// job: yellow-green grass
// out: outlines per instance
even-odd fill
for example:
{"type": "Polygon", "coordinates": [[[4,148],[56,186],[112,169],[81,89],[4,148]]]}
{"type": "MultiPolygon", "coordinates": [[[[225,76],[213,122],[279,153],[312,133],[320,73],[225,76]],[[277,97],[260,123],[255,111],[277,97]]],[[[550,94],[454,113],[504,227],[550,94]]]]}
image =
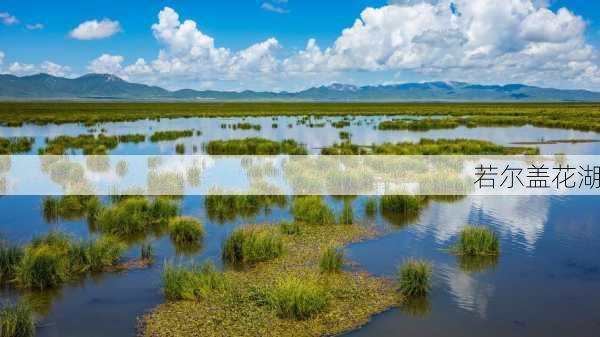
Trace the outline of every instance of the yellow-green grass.
{"type": "Polygon", "coordinates": [[[343,250],[339,247],[328,247],[323,253],[320,259],[319,264],[320,269],[322,273],[336,273],[341,271],[344,264],[344,254],[343,250]]]}
{"type": "MultiPolygon", "coordinates": [[[[207,296],[200,299],[167,302],[145,316],[139,332],[141,336],[156,337],[195,336],[297,336],[301,337],[308,336],[337,335],[357,328],[367,323],[372,316],[398,304],[394,281],[357,271],[321,274],[319,266],[322,251],[331,246],[339,247],[373,237],[377,234],[372,229],[357,225],[342,225],[334,224],[327,226],[304,224],[299,235],[286,235],[282,237],[285,253],[274,259],[256,264],[246,269],[228,269],[223,273],[227,286],[225,291],[209,291],[207,296]],[[318,301],[327,300],[325,306],[318,303],[314,296],[315,290],[320,294],[325,291],[318,301]],[[298,279],[306,281],[310,289],[305,289],[299,284],[298,279]]],[[[264,226],[257,229],[277,235],[282,231],[276,226],[264,226]]]]}
{"type": "Polygon", "coordinates": [[[305,146],[293,140],[287,140],[277,141],[254,137],[253,138],[222,140],[213,140],[204,145],[204,148],[207,153],[213,155],[277,155],[281,154],[300,155],[308,154],[305,146]]]}
{"type": "Polygon", "coordinates": [[[174,217],[169,222],[169,230],[171,241],[177,244],[181,245],[197,243],[203,238],[204,234],[204,229],[201,223],[197,219],[190,217],[174,217]]]}
{"type": "Polygon", "coordinates": [[[35,322],[33,317],[33,313],[30,307],[24,303],[19,303],[14,305],[10,304],[0,308],[0,336],[5,337],[33,337],[35,334],[35,322]]]}
{"type": "Polygon", "coordinates": [[[150,138],[150,142],[171,141],[176,140],[182,138],[192,137],[194,134],[194,130],[172,130],[170,131],[158,131],[153,133],[150,138]]]}
{"type": "Polygon", "coordinates": [[[427,262],[419,260],[408,260],[398,270],[398,284],[401,294],[406,297],[418,297],[427,295],[431,286],[430,282],[432,271],[431,265],[427,262]]]}
{"type": "Polygon", "coordinates": [[[329,225],[335,223],[335,215],[323,200],[322,196],[298,196],[294,198],[292,209],[292,213],[294,216],[295,221],[317,225],[329,225]]]}
{"type": "Polygon", "coordinates": [[[0,137],[0,155],[5,155],[12,154],[23,153],[31,151],[34,140],[33,138],[21,137],[14,137],[8,138],[0,137]]]}
{"type": "Polygon", "coordinates": [[[283,242],[281,236],[252,226],[241,228],[234,230],[223,244],[223,248],[222,257],[225,263],[232,265],[245,266],[274,259],[283,254],[283,242]]]}
{"type": "Polygon", "coordinates": [[[467,256],[490,256],[499,255],[500,251],[500,246],[499,239],[496,234],[489,229],[484,227],[474,226],[468,226],[461,231],[458,243],[455,245],[454,249],[457,254],[467,256]]]}

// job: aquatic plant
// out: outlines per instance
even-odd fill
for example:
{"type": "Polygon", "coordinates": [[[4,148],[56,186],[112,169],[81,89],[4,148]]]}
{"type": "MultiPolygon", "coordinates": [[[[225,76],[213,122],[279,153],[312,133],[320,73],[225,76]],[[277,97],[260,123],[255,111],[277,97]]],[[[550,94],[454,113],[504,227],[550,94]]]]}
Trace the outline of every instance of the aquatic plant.
{"type": "Polygon", "coordinates": [[[16,283],[23,288],[44,290],[44,289],[56,287],[66,282],[69,278],[68,246],[65,250],[61,246],[48,243],[28,246],[21,261],[16,270],[15,277],[16,283]]]}
{"type": "Polygon", "coordinates": [[[490,141],[469,139],[434,139],[421,138],[417,143],[409,142],[402,142],[394,144],[390,143],[379,144],[371,146],[372,153],[379,155],[455,155],[514,155],[519,154],[534,155],[539,154],[539,149],[535,148],[521,147],[508,147],[496,144],[490,141]]]}
{"type": "Polygon", "coordinates": [[[35,334],[35,323],[32,310],[28,305],[23,302],[14,305],[10,304],[3,306],[0,310],[0,336],[5,337],[33,337],[35,334]]]}
{"type": "Polygon", "coordinates": [[[378,129],[381,130],[401,130],[424,131],[436,129],[454,129],[464,124],[462,120],[455,118],[427,118],[423,119],[397,119],[379,122],[378,129]]]}
{"type": "Polygon", "coordinates": [[[319,262],[319,266],[322,273],[335,273],[340,272],[343,266],[344,262],[344,254],[343,250],[339,247],[328,247],[322,254],[319,262]]]}
{"type": "Polygon", "coordinates": [[[414,214],[419,212],[423,206],[426,200],[423,196],[403,195],[384,195],[381,199],[380,205],[382,212],[389,212],[399,214],[414,214]]]}
{"type": "Polygon", "coordinates": [[[33,144],[34,140],[33,138],[23,137],[14,137],[8,138],[0,137],[0,155],[5,155],[23,153],[30,152],[33,144]]]}
{"type": "Polygon", "coordinates": [[[341,212],[339,216],[339,223],[344,225],[348,225],[353,223],[354,222],[353,209],[351,202],[344,202],[344,204],[341,212]]]}
{"type": "Polygon", "coordinates": [[[286,196],[276,195],[230,195],[212,194],[206,196],[204,200],[204,205],[208,216],[211,220],[215,220],[221,222],[231,221],[240,216],[244,218],[248,218],[256,216],[259,212],[268,210],[274,207],[284,207],[287,201],[286,196]]]}
{"type": "Polygon", "coordinates": [[[368,198],[365,203],[365,214],[368,216],[373,216],[376,214],[378,205],[377,204],[377,199],[373,198],[368,198]]]}
{"type": "Polygon", "coordinates": [[[287,319],[305,320],[325,310],[329,302],[329,297],[326,288],[314,280],[310,279],[288,276],[277,281],[277,284],[264,295],[264,301],[279,317],[287,319]]]}
{"type": "Polygon", "coordinates": [[[140,258],[143,260],[149,261],[153,261],[154,259],[154,249],[151,243],[144,243],[141,245],[141,249],[140,258]]]}
{"type": "Polygon", "coordinates": [[[307,151],[304,145],[298,143],[294,140],[273,141],[262,138],[253,137],[253,138],[222,140],[214,140],[202,145],[207,153],[213,155],[276,155],[280,154],[301,155],[307,154],[307,151]]]}
{"type": "Polygon", "coordinates": [[[173,242],[177,244],[185,244],[194,243],[200,241],[204,235],[204,229],[202,225],[199,221],[194,218],[188,217],[174,217],[169,222],[169,227],[170,237],[173,242]]]}
{"type": "Polygon", "coordinates": [[[176,140],[181,138],[192,137],[194,134],[194,130],[175,130],[171,131],[159,131],[155,132],[151,135],[150,140],[151,142],[170,141],[176,140]]]}
{"type": "Polygon", "coordinates": [[[294,216],[295,221],[302,222],[313,225],[327,225],[335,223],[335,216],[331,210],[324,202],[321,196],[299,196],[294,198],[292,209],[292,213],[294,216]]]}
{"type": "Polygon", "coordinates": [[[470,226],[465,228],[461,231],[458,243],[455,245],[454,249],[457,254],[468,256],[475,256],[498,255],[500,251],[499,239],[494,232],[484,227],[478,227],[470,226]]]}
{"type": "Polygon", "coordinates": [[[177,144],[176,143],[175,150],[176,154],[185,154],[185,144],[181,143],[177,144]]]}
{"type": "Polygon", "coordinates": [[[102,209],[97,216],[96,225],[101,232],[116,235],[120,237],[134,236],[147,233],[152,230],[156,230],[166,225],[170,219],[178,214],[179,209],[177,205],[171,201],[165,198],[157,197],[150,201],[143,197],[134,197],[124,199],[111,207],[102,209]]]}
{"type": "Polygon", "coordinates": [[[48,222],[54,222],[60,219],[71,220],[76,220],[86,216],[93,218],[101,205],[101,203],[98,197],[89,195],[66,195],[59,198],[55,197],[47,197],[43,199],[43,213],[44,219],[48,222]]]}
{"type": "Polygon", "coordinates": [[[105,236],[98,239],[87,241],[83,241],[71,245],[69,252],[69,260],[71,272],[80,273],[85,273],[90,272],[95,273],[103,271],[108,267],[115,266],[126,249],[126,245],[114,237],[109,236],[105,236]]]}
{"type": "Polygon", "coordinates": [[[227,282],[223,274],[217,271],[212,263],[207,262],[198,267],[194,265],[188,267],[182,266],[176,266],[171,263],[166,263],[162,275],[163,291],[167,299],[172,301],[177,300],[195,300],[204,298],[214,291],[219,291],[225,289],[227,282]]]}
{"type": "Polygon", "coordinates": [[[289,235],[297,235],[301,233],[301,227],[299,223],[295,221],[281,221],[279,224],[281,232],[284,234],[289,235]]]}
{"type": "Polygon", "coordinates": [[[18,246],[0,240],[0,285],[13,280],[15,276],[16,269],[19,264],[20,263],[24,253],[22,248],[18,246]]]}
{"type": "Polygon", "coordinates": [[[247,265],[270,260],[279,257],[283,252],[283,242],[280,237],[272,233],[253,227],[245,227],[233,231],[223,244],[222,255],[224,262],[234,265],[247,265]]]}
{"type": "Polygon", "coordinates": [[[414,297],[423,296],[427,294],[430,288],[431,269],[431,265],[427,262],[419,260],[408,260],[403,266],[398,269],[398,284],[401,294],[407,297],[414,297]]]}

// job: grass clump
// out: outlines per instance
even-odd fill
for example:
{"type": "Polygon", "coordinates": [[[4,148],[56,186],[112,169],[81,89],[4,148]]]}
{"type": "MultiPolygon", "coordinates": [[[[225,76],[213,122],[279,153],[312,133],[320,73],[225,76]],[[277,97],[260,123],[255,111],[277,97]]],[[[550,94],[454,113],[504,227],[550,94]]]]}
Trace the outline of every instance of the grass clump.
{"type": "Polygon", "coordinates": [[[177,144],[176,143],[175,150],[176,154],[185,154],[185,149],[186,151],[185,144],[181,143],[177,144]]]}
{"type": "Polygon", "coordinates": [[[225,140],[213,140],[204,145],[205,150],[208,154],[215,155],[277,155],[281,154],[300,155],[305,155],[308,153],[305,146],[293,140],[288,140],[276,141],[255,137],[250,138],[225,140]]]}
{"type": "Polygon", "coordinates": [[[368,216],[372,217],[376,214],[378,205],[377,204],[377,200],[374,198],[368,198],[365,203],[365,214],[368,216]]]}
{"type": "Polygon", "coordinates": [[[101,205],[101,203],[97,196],[83,195],[66,195],[60,198],[52,197],[48,197],[43,200],[42,212],[45,220],[49,222],[55,222],[60,219],[69,220],[76,220],[86,216],[89,218],[94,218],[101,205]]]}
{"type": "Polygon", "coordinates": [[[323,253],[320,259],[319,265],[321,273],[335,273],[340,272],[343,266],[344,262],[344,253],[342,249],[338,247],[328,247],[323,253]]]}
{"type": "Polygon", "coordinates": [[[353,224],[354,221],[353,208],[350,202],[345,202],[343,206],[342,210],[339,216],[339,224],[345,225],[349,225],[353,224]]]}
{"type": "Polygon", "coordinates": [[[498,255],[500,250],[499,244],[499,240],[495,233],[488,229],[483,227],[478,227],[470,226],[463,229],[460,234],[459,240],[454,249],[457,254],[468,256],[491,256],[498,255]]]}
{"type": "Polygon", "coordinates": [[[260,262],[271,260],[280,256],[283,252],[283,241],[279,236],[267,231],[254,227],[247,227],[235,230],[225,241],[223,247],[222,257],[225,262],[232,265],[248,265],[260,262]]]}
{"type": "Polygon", "coordinates": [[[4,155],[22,153],[30,152],[34,142],[33,138],[22,137],[18,137],[6,138],[0,137],[0,155],[4,155]]]}
{"type": "Polygon", "coordinates": [[[273,207],[284,207],[287,201],[286,196],[274,195],[227,195],[213,194],[205,196],[204,203],[208,216],[212,220],[216,220],[220,222],[224,222],[233,220],[240,216],[244,218],[250,218],[256,216],[262,211],[267,211],[273,207]]]}
{"type": "Polygon", "coordinates": [[[35,334],[35,323],[32,310],[29,306],[24,303],[19,303],[15,305],[8,305],[0,308],[0,336],[5,337],[33,337],[35,334]]]}
{"type": "Polygon", "coordinates": [[[326,288],[313,280],[291,276],[279,279],[275,286],[267,293],[264,299],[268,307],[275,311],[279,317],[286,319],[303,320],[308,319],[325,310],[329,302],[329,297],[326,288]]]}
{"type": "Polygon", "coordinates": [[[177,244],[189,244],[196,243],[200,241],[204,235],[204,229],[201,223],[197,220],[193,218],[189,217],[177,217],[171,219],[169,223],[169,227],[170,237],[173,242],[177,244]]]}
{"type": "Polygon", "coordinates": [[[335,221],[335,216],[320,196],[304,196],[295,198],[292,207],[292,212],[296,221],[314,225],[324,225],[333,224],[335,221]]]}
{"type": "Polygon", "coordinates": [[[84,273],[88,272],[97,273],[102,271],[106,268],[116,265],[126,249],[126,245],[114,237],[106,236],[92,241],[83,241],[76,244],[72,244],[69,252],[70,266],[71,272],[78,273],[84,273]]]}
{"type": "Polygon", "coordinates": [[[176,266],[170,263],[166,263],[162,274],[163,291],[166,298],[171,301],[180,300],[196,300],[204,298],[214,291],[222,290],[226,288],[226,280],[223,274],[217,271],[213,264],[207,262],[198,267],[193,265],[189,267],[180,266],[176,266]]]}
{"type": "Polygon", "coordinates": [[[399,214],[414,214],[419,212],[422,208],[425,202],[425,198],[421,196],[401,195],[386,195],[381,198],[380,205],[382,212],[394,213],[399,214]]]}
{"type": "Polygon", "coordinates": [[[281,221],[279,225],[280,227],[281,232],[286,235],[298,235],[302,233],[301,227],[299,223],[295,221],[281,221]]]}
{"type": "Polygon", "coordinates": [[[15,276],[15,274],[17,267],[21,261],[24,253],[22,248],[2,241],[0,241],[0,285],[13,280],[15,276]]]}
{"type": "Polygon", "coordinates": [[[178,214],[179,210],[177,205],[171,201],[164,198],[155,198],[151,201],[145,198],[139,197],[133,197],[131,198],[126,198],[111,207],[102,209],[99,213],[96,221],[96,225],[101,232],[114,235],[121,237],[135,236],[145,234],[153,230],[158,231],[167,224],[170,219],[178,214]]]}
{"type": "Polygon", "coordinates": [[[431,269],[432,269],[430,264],[424,261],[416,260],[409,260],[398,270],[399,286],[400,292],[407,297],[414,297],[425,296],[428,292],[430,288],[431,269]]]}
{"type": "Polygon", "coordinates": [[[191,137],[195,134],[193,130],[175,130],[173,131],[159,131],[155,132],[151,135],[150,140],[151,142],[170,141],[176,140],[182,138],[191,137]]]}

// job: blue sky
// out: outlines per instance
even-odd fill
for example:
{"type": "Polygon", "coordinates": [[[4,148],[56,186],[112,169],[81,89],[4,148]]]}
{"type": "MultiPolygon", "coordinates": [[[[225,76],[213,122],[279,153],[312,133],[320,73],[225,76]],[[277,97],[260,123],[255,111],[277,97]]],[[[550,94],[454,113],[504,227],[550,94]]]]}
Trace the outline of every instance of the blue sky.
{"type": "Polygon", "coordinates": [[[436,80],[459,80],[484,83],[522,83],[570,88],[600,89],[600,69],[597,50],[600,46],[600,2],[585,0],[519,0],[511,6],[505,0],[467,0],[317,1],[313,0],[231,1],[188,0],[168,1],[27,1],[3,0],[0,7],[0,72],[24,75],[44,71],[71,77],[94,71],[110,72],[133,81],[162,85],[172,89],[185,87],[222,89],[297,90],[310,86],[339,82],[366,84],[436,80]],[[105,19],[113,26],[103,33],[82,29],[79,35],[72,33],[79,25],[94,20],[101,22],[105,19]],[[179,24],[161,29],[152,27],[160,22],[158,15],[162,12],[179,17],[179,24]],[[184,20],[192,20],[197,26],[190,31],[183,28],[184,20]],[[316,41],[310,51],[306,48],[312,38],[316,41]],[[132,67],[141,58],[143,66],[132,67]],[[451,11],[449,3],[457,8],[456,14],[451,11]],[[204,38],[215,40],[207,45],[204,38]]]}

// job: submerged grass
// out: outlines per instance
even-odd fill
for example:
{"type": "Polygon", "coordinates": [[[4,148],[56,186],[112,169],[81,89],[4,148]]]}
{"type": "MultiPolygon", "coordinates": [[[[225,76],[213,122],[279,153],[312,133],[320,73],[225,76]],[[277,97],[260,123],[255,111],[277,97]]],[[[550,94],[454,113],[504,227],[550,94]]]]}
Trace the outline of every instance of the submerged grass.
{"type": "Polygon", "coordinates": [[[401,294],[407,297],[418,297],[427,295],[430,288],[431,269],[432,269],[430,264],[424,261],[418,260],[408,260],[398,271],[398,284],[401,294]]]}
{"type": "Polygon", "coordinates": [[[7,305],[1,308],[0,309],[0,337],[33,337],[35,334],[35,322],[32,310],[26,303],[19,303],[14,305],[7,305]]]}

